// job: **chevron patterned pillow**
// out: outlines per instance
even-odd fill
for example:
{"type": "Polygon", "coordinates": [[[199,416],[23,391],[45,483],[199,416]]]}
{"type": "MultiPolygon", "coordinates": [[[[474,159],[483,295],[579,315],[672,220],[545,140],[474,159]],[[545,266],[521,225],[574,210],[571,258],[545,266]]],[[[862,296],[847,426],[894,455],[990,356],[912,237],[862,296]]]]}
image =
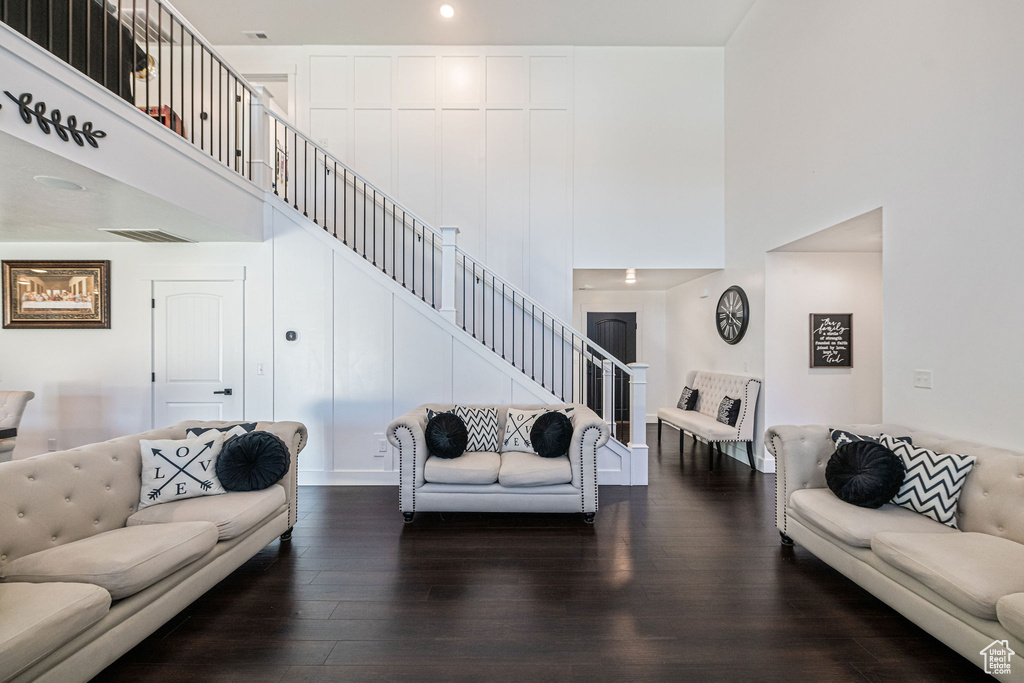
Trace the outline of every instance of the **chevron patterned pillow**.
{"type": "Polygon", "coordinates": [[[498,420],[496,408],[472,408],[464,406],[456,406],[455,414],[465,422],[469,436],[468,442],[466,452],[498,452],[498,420]]]}
{"type": "Polygon", "coordinates": [[[953,528],[957,528],[955,517],[958,499],[967,477],[977,460],[973,457],[955,454],[939,454],[930,450],[916,447],[891,435],[882,435],[880,443],[901,458],[906,470],[906,477],[897,495],[892,499],[892,503],[915,511],[953,528]]]}

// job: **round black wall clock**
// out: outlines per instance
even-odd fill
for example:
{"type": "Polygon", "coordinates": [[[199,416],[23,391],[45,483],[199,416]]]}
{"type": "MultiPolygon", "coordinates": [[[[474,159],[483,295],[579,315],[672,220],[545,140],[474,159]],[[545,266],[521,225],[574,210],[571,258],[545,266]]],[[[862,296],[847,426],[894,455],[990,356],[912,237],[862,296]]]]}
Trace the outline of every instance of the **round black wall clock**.
{"type": "Polygon", "coordinates": [[[721,338],[728,344],[736,344],[743,338],[749,323],[749,305],[747,297],[743,289],[738,286],[732,286],[724,291],[718,302],[716,310],[716,328],[721,338]]]}

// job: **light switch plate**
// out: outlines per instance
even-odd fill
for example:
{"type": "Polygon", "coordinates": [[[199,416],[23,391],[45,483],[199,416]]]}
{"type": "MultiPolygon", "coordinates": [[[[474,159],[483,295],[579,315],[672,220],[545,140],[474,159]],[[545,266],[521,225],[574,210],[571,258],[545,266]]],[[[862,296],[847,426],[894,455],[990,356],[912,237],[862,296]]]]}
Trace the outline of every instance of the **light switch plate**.
{"type": "Polygon", "coordinates": [[[387,441],[382,433],[378,433],[374,435],[378,437],[377,444],[377,452],[375,457],[382,457],[387,454],[389,445],[387,441]]]}
{"type": "Polygon", "coordinates": [[[931,389],[933,386],[933,374],[931,370],[914,370],[914,388],[931,389]]]}

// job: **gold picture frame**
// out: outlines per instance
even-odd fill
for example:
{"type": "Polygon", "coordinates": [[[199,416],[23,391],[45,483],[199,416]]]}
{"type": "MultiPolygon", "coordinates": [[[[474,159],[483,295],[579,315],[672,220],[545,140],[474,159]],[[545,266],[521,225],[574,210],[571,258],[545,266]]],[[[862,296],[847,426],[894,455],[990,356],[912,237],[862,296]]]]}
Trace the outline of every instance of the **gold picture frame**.
{"type": "Polygon", "coordinates": [[[2,261],[3,329],[110,329],[110,261],[55,261],[20,260],[2,261]]]}

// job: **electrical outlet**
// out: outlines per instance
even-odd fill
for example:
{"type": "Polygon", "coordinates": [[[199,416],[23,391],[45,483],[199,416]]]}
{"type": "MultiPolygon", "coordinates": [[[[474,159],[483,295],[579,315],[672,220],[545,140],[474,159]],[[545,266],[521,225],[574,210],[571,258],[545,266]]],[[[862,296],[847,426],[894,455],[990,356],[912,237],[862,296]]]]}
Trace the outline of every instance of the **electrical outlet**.
{"type": "Polygon", "coordinates": [[[56,439],[48,439],[47,442],[48,452],[55,452],[57,449],[57,443],[56,439]]]}
{"type": "Polygon", "coordinates": [[[931,370],[914,370],[914,388],[933,389],[933,374],[931,370]]]}

